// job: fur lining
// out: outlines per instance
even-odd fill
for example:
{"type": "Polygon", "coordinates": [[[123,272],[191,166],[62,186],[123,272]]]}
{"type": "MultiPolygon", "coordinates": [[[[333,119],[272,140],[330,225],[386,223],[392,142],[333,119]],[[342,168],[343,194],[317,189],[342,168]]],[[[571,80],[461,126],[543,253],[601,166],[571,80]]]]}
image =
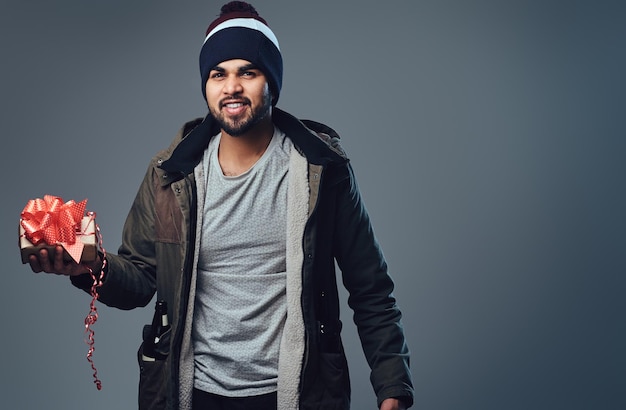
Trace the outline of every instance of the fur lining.
{"type": "Polygon", "coordinates": [[[306,160],[296,149],[292,148],[289,165],[288,182],[287,215],[287,239],[286,260],[287,282],[286,288],[287,302],[287,316],[280,346],[278,374],[278,410],[295,410],[299,408],[299,392],[305,345],[305,335],[303,315],[301,302],[302,288],[302,268],[304,258],[302,244],[304,229],[308,216],[308,200],[309,194],[307,169],[308,165],[306,160]]]}
{"type": "MultiPolygon", "coordinates": [[[[192,340],[191,335],[192,331],[196,290],[197,270],[200,248],[200,243],[202,224],[202,212],[198,212],[196,227],[196,242],[193,257],[193,266],[186,318],[184,326],[184,332],[181,350],[179,374],[179,410],[190,410],[192,407],[192,399],[194,383],[194,361],[192,340]]],[[[202,160],[194,169],[197,194],[197,209],[203,209],[206,189],[206,179],[204,175],[204,165],[202,160]]]]}

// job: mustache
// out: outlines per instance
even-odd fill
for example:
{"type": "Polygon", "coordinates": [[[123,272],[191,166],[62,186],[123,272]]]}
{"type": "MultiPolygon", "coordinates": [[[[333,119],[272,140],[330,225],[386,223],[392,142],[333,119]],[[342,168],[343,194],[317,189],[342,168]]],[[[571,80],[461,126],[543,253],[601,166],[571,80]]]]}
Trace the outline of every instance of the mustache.
{"type": "Polygon", "coordinates": [[[230,96],[223,99],[219,101],[219,107],[222,108],[227,104],[232,103],[241,103],[249,105],[251,104],[251,101],[247,98],[243,96],[240,96],[236,95],[234,96],[230,96]]]}

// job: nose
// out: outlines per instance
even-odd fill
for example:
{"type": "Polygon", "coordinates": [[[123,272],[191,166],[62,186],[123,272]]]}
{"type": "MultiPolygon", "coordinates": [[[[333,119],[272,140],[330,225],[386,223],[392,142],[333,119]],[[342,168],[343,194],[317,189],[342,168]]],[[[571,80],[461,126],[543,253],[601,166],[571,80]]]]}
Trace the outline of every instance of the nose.
{"type": "Polygon", "coordinates": [[[229,75],[226,79],[223,90],[225,94],[231,95],[240,94],[243,90],[242,85],[240,79],[238,75],[229,75]]]}

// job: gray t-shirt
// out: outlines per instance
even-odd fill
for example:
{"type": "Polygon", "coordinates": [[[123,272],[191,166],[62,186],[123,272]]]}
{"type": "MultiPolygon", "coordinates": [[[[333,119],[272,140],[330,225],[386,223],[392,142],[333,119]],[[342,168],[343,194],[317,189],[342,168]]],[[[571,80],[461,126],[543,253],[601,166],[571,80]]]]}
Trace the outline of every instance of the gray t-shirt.
{"type": "Polygon", "coordinates": [[[244,174],[233,177],[224,176],[217,159],[220,134],[212,139],[204,155],[203,164],[207,178],[207,186],[204,210],[192,337],[195,359],[194,387],[208,392],[233,397],[252,396],[276,391],[277,383],[279,345],[286,316],[285,290],[286,286],[286,213],[288,164],[292,143],[281,130],[275,129],[272,139],[262,157],[244,174]]]}

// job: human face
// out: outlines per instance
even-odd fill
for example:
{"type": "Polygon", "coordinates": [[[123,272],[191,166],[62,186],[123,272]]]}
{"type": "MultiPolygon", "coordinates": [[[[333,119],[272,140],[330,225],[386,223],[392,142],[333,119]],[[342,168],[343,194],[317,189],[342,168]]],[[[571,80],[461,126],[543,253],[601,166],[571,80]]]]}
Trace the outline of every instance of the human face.
{"type": "Polygon", "coordinates": [[[210,112],[220,125],[223,131],[232,136],[242,136],[252,129],[263,120],[267,118],[271,110],[271,96],[268,83],[264,74],[247,60],[236,59],[225,61],[219,64],[210,71],[206,85],[206,95],[208,107],[210,112]]]}

